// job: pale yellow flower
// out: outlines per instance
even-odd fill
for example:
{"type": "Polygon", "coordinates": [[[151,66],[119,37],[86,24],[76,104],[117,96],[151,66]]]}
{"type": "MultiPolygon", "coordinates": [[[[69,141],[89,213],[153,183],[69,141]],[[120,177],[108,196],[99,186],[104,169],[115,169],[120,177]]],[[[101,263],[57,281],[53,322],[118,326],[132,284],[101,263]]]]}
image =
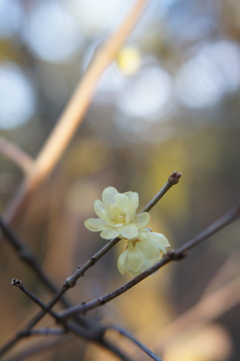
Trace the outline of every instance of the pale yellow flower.
{"type": "Polygon", "coordinates": [[[170,245],[167,239],[163,234],[152,232],[148,228],[143,230],[139,231],[138,237],[128,241],[128,245],[126,250],[119,256],[117,265],[120,273],[123,274],[126,272],[134,276],[136,276],[144,271],[159,261],[162,257],[162,253],[166,253],[166,247],[170,246],[170,245]]]}
{"type": "Polygon", "coordinates": [[[130,192],[120,193],[113,187],[106,187],[102,194],[102,200],[95,200],[94,205],[94,210],[99,218],[91,218],[85,221],[85,225],[87,229],[94,232],[101,231],[100,236],[105,239],[111,239],[117,237],[131,239],[137,237],[139,232],[139,229],[145,227],[149,221],[150,217],[148,213],[144,212],[137,214],[136,213],[139,203],[139,197],[137,192],[130,192]]]}

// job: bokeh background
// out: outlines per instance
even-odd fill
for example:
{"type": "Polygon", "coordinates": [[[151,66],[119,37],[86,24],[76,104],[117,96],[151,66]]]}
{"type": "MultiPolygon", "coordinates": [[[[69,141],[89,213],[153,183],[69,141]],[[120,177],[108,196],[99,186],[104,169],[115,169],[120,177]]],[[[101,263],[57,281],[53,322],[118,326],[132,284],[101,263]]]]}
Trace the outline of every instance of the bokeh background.
{"type": "MultiPolygon", "coordinates": [[[[100,80],[85,119],[51,177],[36,192],[29,206],[14,225],[14,229],[37,255],[43,267],[60,286],[64,279],[106,242],[84,228],[84,219],[93,216],[93,200],[101,197],[102,190],[111,184],[122,192],[129,190],[139,192],[141,208],[153,197],[174,170],[183,172],[182,180],[151,210],[151,228],[165,234],[174,248],[191,238],[228,210],[239,199],[240,183],[239,153],[240,147],[240,2],[232,0],[151,0],[134,31],[100,80]]],[[[49,135],[78,82],[82,78],[96,51],[122,21],[134,2],[129,0],[50,0],[0,0],[0,134],[35,157],[49,135]]],[[[192,251],[189,257],[178,263],[169,265],[128,292],[96,312],[91,313],[92,318],[124,326],[166,361],[238,361],[240,357],[239,339],[240,325],[239,287],[227,288],[239,274],[239,221],[236,222],[192,251]]],[[[37,307],[10,285],[11,277],[18,277],[45,302],[51,295],[19,260],[7,243],[2,241],[0,245],[1,310],[0,341],[4,343],[36,313],[37,307]]],[[[69,294],[76,303],[108,293],[130,279],[117,273],[116,260],[126,244],[120,244],[94,266],[69,294]]],[[[18,354],[28,345],[40,342],[42,353],[24,358],[31,360],[114,360],[113,356],[90,344],[71,338],[45,351],[49,338],[22,341],[11,353],[18,354]]],[[[16,190],[23,176],[17,166],[1,155],[0,204],[2,212],[16,190]]],[[[117,342],[138,360],[148,359],[139,351],[118,337],[117,342]]],[[[53,322],[47,318],[41,324],[49,327],[53,322]]]]}

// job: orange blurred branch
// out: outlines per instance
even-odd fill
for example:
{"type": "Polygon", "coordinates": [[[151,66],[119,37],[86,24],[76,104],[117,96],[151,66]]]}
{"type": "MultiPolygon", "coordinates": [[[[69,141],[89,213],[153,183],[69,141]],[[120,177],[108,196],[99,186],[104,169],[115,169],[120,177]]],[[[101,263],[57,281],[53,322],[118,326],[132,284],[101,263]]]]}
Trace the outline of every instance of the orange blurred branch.
{"type": "Polygon", "coordinates": [[[26,153],[20,148],[13,144],[9,141],[4,138],[4,137],[0,136],[0,153],[1,153],[18,165],[26,174],[30,174],[31,170],[34,168],[35,164],[34,160],[26,153]]]}
{"type": "Polygon", "coordinates": [[[196,330],[203,326],[207,323],[215,319],[223,314],[240,303],[240,276],[237,276],[226,284],[215,291],[201,298],[198,303],[181,315],[175,320],[167,326],[161,330],[161,332],[157,334],[157,341],[153,343],[152,347],[159,347],[159,343],[161,343],[161,348],[164,347],[164,348],[170,343],[174,342],[178,338],[180,334],[192,333],[193,329],[196,330]]]}
{"type": "Polygon", "coordinates": [[[137,0],[135,4],[120,26],[104,45],[100,48],[83,78],[80,82],[65,109],[59,119],[54,129],[36,159],[34,169],[23,181],[18,190],[4,212],[4,217],[6,221],[11,222],[15,220],[26,205],[34,192],[45,180],[56,165],[72,138],[77,129],[83,120],[83,117],[89,105],[95,90],[97,83],[104,71],[114,58],[115,55],[133,29],[149,0],[137,0]]]}

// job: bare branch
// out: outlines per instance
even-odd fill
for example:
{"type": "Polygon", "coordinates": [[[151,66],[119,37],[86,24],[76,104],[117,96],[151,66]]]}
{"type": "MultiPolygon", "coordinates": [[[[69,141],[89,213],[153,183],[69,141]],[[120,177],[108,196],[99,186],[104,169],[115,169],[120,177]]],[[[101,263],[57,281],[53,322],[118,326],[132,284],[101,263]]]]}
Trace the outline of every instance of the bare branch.
{"type": "MultiPolygon", "coordinates": [[[[54,298],[54,302],[51,306],[47,306],[47,310],[52,308],[51,307],[59,301],[68,309],[72,305],[66,297],[67,296],[63,297],[65,290],[58,288],[55,284],[46,274],[42,269],[39,263],[30,250],[5,222],[0,215],[0,227],[7,238],[11,245],[16,251],[20,259],[26,263],[38,276],[43,283],[54,293],[56,293],[54,298]]],[[[78,318],[78,322],[83,326],[88,328],[89,324],[86,319],[82,318],[78,318]]],[[[45,315],[47,311],[45,310],[40,313],[36,320],[42,315],[41,318],[45,315]]],[[[37,322],[39,321],[34,321],[34,326],[37,322]]]]}
{"type": "MultiPolygon", "coordinates": [[[[33,327],[41,320],[62,297],[69,288],[73,287],[76,283],[78,278],[84,275],[85,271],[92,266],[105,254],[120,240],[116,238],[111,240],[86,262],[83,266],[78,268],[76,272],[67,278],[63,284],[62,289],[58,291],[51,301],[46,305],[44,309],[35,316],[28,324],[25,328],[23,332],[17,335],[4,346],[0,350],[0,356],[6,352],[16,343],[23,337],[28,334],[33,327]]],[[[13,246],[18,252],[25,254],[29,254],[28,249],[11,230],[9,226],[0,218],[0,225],[13,246]]],[[[153,205],[148,209],[150,210],[156,203],[156,198],[160,199],[159,194],[166,194],[162,190],[167,188],[169,181],[170,177],[173,177],[174,173],[179,179],[181,177],[176,175],[180,173],[175,172],[169,176],[168,181],[162,189],[153,199],[155,198],[154,205],[152,201],[149,202],[153,205]]],[[[84,319],[80,319],[81,324],[87,327],[89,326],[87,320],[84,319]],[[85,324],[83,321],[85,320],[85,324]]],[[[31,266],[31,263],[38,264],[34,257],[29,265],[31,266]]],[[[168,188],[169,190],[171,186],[168,188]]],[[[41,272],[39,275],[41,276],[41,272]]]]}
{"type": "Polygon", "coordinates": [[[128,332],[123,328],[119,326],[113,325],[111,325],[107,327],[107,329],[111,329],[115,330],[130,340],[135,344],[143,351],[148,355],[154,360],[156,361],[160,361],[162,360],[149,349],[143,344],[128,332]]]}
{"type": "Polygon", "coordinates": [[[172,261],[180,260],[187,256],[189,251],[194,247],[222,229],[237,219],[240,215],[240,205],[238,205],[232,209],[212,224],[202,232],[192,239],[184,244],[180,247],[174,251],[169,252],[158,262],[154,265],[125,284],[112,292],[102,297],[96,299],[84,304],[77,305],[71,308],[60,313],[60,318],[66,318],[78,314],[84,314],[88,311],[96,308],[103,305],[122,294],[162,267],[166,264],[172,261]]]}
{"type": "MultiPolygon", "coordinates": [[[[103,247],[96,253],[84,264],[76,270],[76,272],[67,278],[63,285],[63,287],[68,288],[74,287],[76,283],[78,278],[84,275],[85,271],[91,267],[103,256],[115,245],[121,240],[118,237],[111,240],[103,247]]],[[[179,173],[175,171],[169,176],[167,181],[166,183],[161,189],[152,199],[141,211],[140,213],[148,211],[150,211],[154,206],[172,186],[178,183],[181,176],[181,173],[179,173]]]]}
{"type": "Polygon", "coordinates": [[[22,350],[18,350],[18,352],[12,356],[6,359],[8,360],[5,361],[18,361],[25,360],[31,356],[37,354],[41,353],[51,348],[54,348],[67,342],[71,339],[72,339],[73,335],[69,334],[70,335],[66,335],[57,337],[50,341],[49,339],[45,339],[44,342],[38,340],[37,344],[35,344],[29,347],[29,346],[22,350]]]}
{"type": "Polygon", "coordinates": [[[46,311],[58,321],[58,317],[57,313],[56,313],[50,309],[48,309],[46,305],[36,296],[27,289],[25,287],[21,281],[15,278],[13,278],[10,285],[15,286],[18,288],[28,296],[28,298],[29,298],[41,308],[45,311],[46,311]]]}
{"type": "MultiPolygon", "coordinates": [[[[49,289],[55,293],[59,291],[59,289],[50,279],[43,271],[39,263],[30,250],[8,225],[0,215],[0,227],[7,239],[10,244],[15,250],[20,259],[24,262],[37,274],[40,279],[49,289]]],[[[62,301],[65,306],[68,307],[68,302],[62,301]]]]}
{"type": "Polygon", "coordinates": [[[34,160],[26,153],[20,148],[13,144],[9,141],[1,136],[0,137],[0,153],[4,154],[7,157],[20,167],[26,174],[29,174],[34,170],[35,164],[34,160]]]}
{"type": "Polygon", "coordinates": [[[29,332],[29,336],[42,336],[55,335],[57,336],[62,335],[66,333],[66,330],[62,328],[49,328],[48,327],[44,328],[34,329],[29,332]]]}
{"type": "Polygon", "coordinates": [[[103,346],[108,350],[112,352],[117,356],[123,361],[134,361],[132,360],[122,352],[123,351],[114,344],[108,340],[105,339],[105,337],[102,341],[101,347],[102,346],[103,346]]]}
{"type": "MultiPolygon", "coordinates": [[[[72,322],[60,320],[57,313],[47,308],[47,306],[37,297],[26,288],[20,280],[13,278],[11,284],[19,288],[23,292],[35,303],[39,306],[45,311],[48,312],[58,323],[59,321],[63,324],[64,330],[56,329],[54,334],[58,335],[67,331],[70,331],[79,336],[85,339],[95,342],[103,347],[104,347],[111,351],[118,356],[124,361],[130,361],[130,359],[120,350],[113,344],[107,340],[103,338],[105,331],[103,327],[99,333],[99,328],[97,332],[86,330],[81,328],[77,325],[72,322]]],[[[35,330],[27,330],[21,331],[19,335],[23,337],[34,335],[45,334],[46,336],[46,330],[49,335],[49,329],[45,329],[39,332],[39,330],[33,331],[35,330]]],[[[53,335],[53,329],[52,332],[53,335]]]]}
{"type": "Polygon", "coordinates": [[[176,171],[175,171],[168,177],[168,181],[166,183],[156,195],[141,211],[142,212],[146,212],[150,211],[153,207],[165,194],[171,187],[179,182],[180,178],[182,175],[183,174],[176,171]]]}
{"type": "Polygon", "coordinates": [[[55,128],[43,147],[36,160],[35,165],[35,171],[32,175],[27,177],[20,186],[18,191],[7,208],[4,214],[4,218],[9,222],[13,221],[27,203],[35,189],[41,185],[55,166],[59,160],[72,138],[77,129],[83,120],[84,115],[89,105],[95,90],[98,81],[104,71],[114,58],[117,52],[133,29],[148,2],[147,0],[137,0],[135,4],[126,17],[121,25],[103,46],[99,50],[86,73],[73,94],[63,113],[60,117],[55,128]]]}

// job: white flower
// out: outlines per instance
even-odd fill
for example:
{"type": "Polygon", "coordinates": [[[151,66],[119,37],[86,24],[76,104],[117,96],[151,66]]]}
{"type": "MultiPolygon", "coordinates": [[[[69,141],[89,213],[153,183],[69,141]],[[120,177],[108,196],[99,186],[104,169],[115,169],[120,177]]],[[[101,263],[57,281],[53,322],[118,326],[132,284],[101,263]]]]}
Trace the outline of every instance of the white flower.
{"type": "Polygon", "coordinates": [[[128,241],[128,245],[126,250],[119,256],[117,265],[120,273],[123,274],[126,272],[134,276],[136,276],[144,271],[159,261],[162,257],[162,253],[166,253],[166,247],[170,246],[170,245],[167,239],[163,234],[152,232],[148,229],[140,230],[138,237],[128,241]]]}
{"type": "Polygon", "coordinates": [[[111,239],[117,237],[131,239],[138,237],[139,229],[145,227],[149,221],[150,217],[147,212],[143,212],[137,215],[136,210],[139,204],[139,197],[137,192],[130,192],[120,193],[113,187],[106,187],[102,194],[102,200],[95,200],[94,205],[94,210],[99,218],[91,218],[85,221],[85,225],[87,229],[94,232],[101,231],[100,236],[105,239],[111,239]]]}

